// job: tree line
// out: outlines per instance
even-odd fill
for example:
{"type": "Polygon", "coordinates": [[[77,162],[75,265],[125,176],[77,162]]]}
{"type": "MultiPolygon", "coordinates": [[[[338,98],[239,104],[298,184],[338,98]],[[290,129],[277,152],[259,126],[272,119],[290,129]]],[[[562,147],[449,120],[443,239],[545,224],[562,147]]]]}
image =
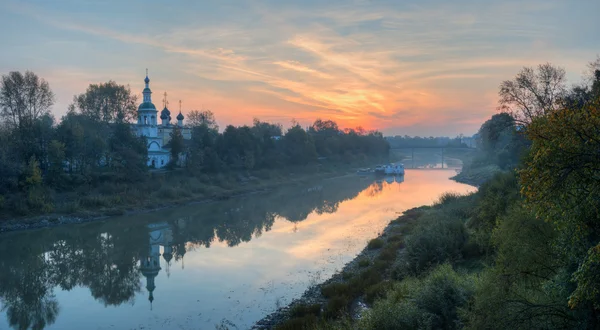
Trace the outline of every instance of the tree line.
{"type": "MultiPolygon", "coordinates": [[[[138,137],[131,128],[137,117],[137,99],[128,86],[120,85],[113,81],[89,85],[85,92],[75,96],[66,113],[58,122],[50,112],[55,98],[48,82],[28,70],[24,73],[13,72],[3,75],[0,84],[0,113],[3,118],[0,124],[0,213],[9,210],[15,215],[45,213],[53,211],[53,200],[62,192],[85,187],[94,187],[107,182],[131,185],[148,180],[147,143],[145,137],[138,137]]],[[[375,157],[387,157],[389,145],[380,132],[357,129],[341,129],[334,121],[317,119],[310,127],[305,128],[296,123],[284,132],[282,125],[255,120],[252,125],[237,126],[229,125],[220,133],[213,112],[194,110],[187,116],[192,140],[184,140],[180,129],[173,130],[169,144],[173,160],[168,169],[179,167],[186,175],[197,175],[300,166],[318,162],[350,162],[375,157]]]]}
{"type": "Polygon", "coordinates": [[[481,185],[477,193],[468,196],[444,195],[432,208],[410,212],[418,215],[416,229],[407,237],[404,258],[393,272],[397,283],[381,295],[381,299],[361,318],[359,329],[430,328],[457,329],[598,329],[600,325],[600,59],[592,63],[581,84],[568,87],[565,76],[565,70],[547,63],[534,68],[524,68],[511,80],[504,81],[499,88],[499,113],[483,124],[479,131],[479,155],[473,164],[462,171],[472,171],[492,164],[501,170],[481,185]]]}

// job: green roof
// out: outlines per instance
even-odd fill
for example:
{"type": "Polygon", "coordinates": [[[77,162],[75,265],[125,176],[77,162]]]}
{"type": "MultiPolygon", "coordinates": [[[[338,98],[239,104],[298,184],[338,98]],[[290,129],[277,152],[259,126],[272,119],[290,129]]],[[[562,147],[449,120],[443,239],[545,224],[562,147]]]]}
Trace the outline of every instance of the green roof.
{"type": "Polygon", "coordinates": [[[150,102],[145,102],[139,105],[138,110],[143,110],[147,109],[156,110],[156,108],[154,104],[150,102]]]}

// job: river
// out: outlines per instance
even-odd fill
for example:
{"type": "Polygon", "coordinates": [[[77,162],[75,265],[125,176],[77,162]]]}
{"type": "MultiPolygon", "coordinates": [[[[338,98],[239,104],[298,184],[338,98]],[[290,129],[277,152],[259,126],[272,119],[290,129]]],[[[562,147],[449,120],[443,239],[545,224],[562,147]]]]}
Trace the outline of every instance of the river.
{"type": "Polygon", "coordinates": [[[376,180],[372,177],[351,175],[303,185],[286,186],[266,193],[254,194],[225,201],[195,204],[138,215],[118,217],[96,222],[0,235],[0,329],[215,329],[216,324],[226,324],[232,329],[246,329],[267,314],[301,296],[308,286],[324,281],[360,252],[369,240],[406,209],[432,203],[444,192],[468,193],[476,189],[448,179],[456,172],[449,170],[407,170],[403,180],[376,180]]]}

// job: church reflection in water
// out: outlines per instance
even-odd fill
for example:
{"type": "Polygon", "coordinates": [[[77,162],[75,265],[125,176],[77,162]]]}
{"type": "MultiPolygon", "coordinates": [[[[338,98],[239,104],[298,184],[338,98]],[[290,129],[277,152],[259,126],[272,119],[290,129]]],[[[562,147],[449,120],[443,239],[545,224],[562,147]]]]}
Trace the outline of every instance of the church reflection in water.
{"type": "Polygon", "coordinates": [[[369,188],[374,195],[381,189],[382,182],[374,182],[372,178],[339,178],[325,185],[321,182],[312,185],[288,187],[265,194],[139,215],[116,218],[109,221],[95,222],[82,225],[51,228],[46,230],[15,233],[0,236],[0,251],[14,251],[14,253],[3,253],[0,259],[0,312],[5,313],[8,324],[15,329],[43,329],[55,322],[60,310],[60,301],[54,291],[70,291],[75,288],[88,288],[93,298],[105,306],[118,306],[126,302],[133,304],[136,296],[143,295],[144,280],[151,309],[157,292],[157,279],[163,271],[169,278],[171,265],[180,261],[183,268],[183,259],[187,251],[201,247],[209,248],[214,241],[222,242],[232,248],[243,242],[248,242],[271,229],[276,218],[294,222],[304,221],[313,211],[319,214],[336,212],[341,202],[354,198],[362,191],[369,188]]]}
{"type": "MultiPolygon", "coordinates": [[[[146,279],[146,288],[148,292],[148,299],[151,305],[154,300],[154,291],[156,288],[155,280],[161,270],[160,261],[161,254],[160,249],[162,246],[163,250],[162,256],[166,265],[166,271],[168,278],[170,275],[170,268],[174,255],[174,249],[172,225],[177,226],[179,230],[183,230],[185,226],[185,221],[179,220],[172,224],[165,222],[149,224],[147,226],[149,233],[149,242],[147,252],[142,254],[139,262],[140,264],[139,269],[141,273],[146,279]]],[[[185,254],[185,245],[178,252],[181,259],[183,269],[183,258],[185,254]]]]}

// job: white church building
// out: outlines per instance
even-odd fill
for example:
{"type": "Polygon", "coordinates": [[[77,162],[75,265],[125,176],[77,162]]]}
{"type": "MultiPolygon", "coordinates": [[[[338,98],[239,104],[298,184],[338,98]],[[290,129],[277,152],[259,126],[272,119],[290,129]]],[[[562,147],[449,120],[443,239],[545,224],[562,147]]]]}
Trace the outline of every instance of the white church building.
{"type": "Polygon", "coordinates": [[[167,165],[171,159],[169,143],[171,138],[170,134],[175,128],[179,128],[185,140],[191,140],[191,130],[183,124],[184,117],[181,111],[181,101],[176,123],[171,122],[171,115],[165,93],[163,103],[163,109],[160,114],[161,123],[158,125],[158,112],[155,106],[152,102],[151,96],[152,92],[149,87],[150,80],[146,72],[145,87],[143,91],[143,101],[138,108],[138,122],[133,126],[136,136],[145,136],[147,139],[148,157],[147,166],[155,168],[161,168],[167,165]]]}

